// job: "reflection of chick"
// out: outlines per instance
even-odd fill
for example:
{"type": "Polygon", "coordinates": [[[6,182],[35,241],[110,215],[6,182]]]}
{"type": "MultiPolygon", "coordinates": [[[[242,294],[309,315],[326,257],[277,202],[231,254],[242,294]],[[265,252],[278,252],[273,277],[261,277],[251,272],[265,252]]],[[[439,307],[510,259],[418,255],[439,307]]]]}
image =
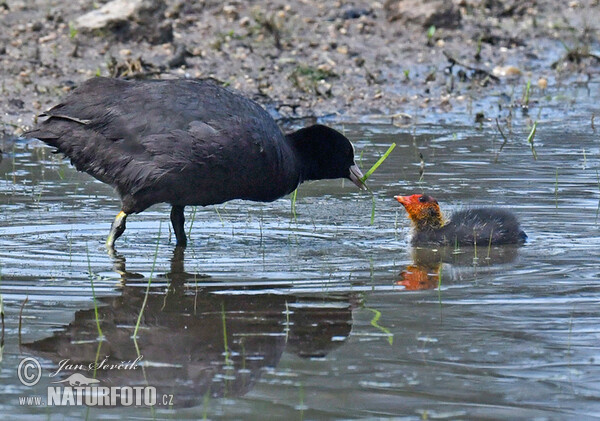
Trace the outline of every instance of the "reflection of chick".
{"type": "Polygon", "coordinates": [[[404,206],[413,224],[414,231],[412,241],[412,245],[471,245],[478,244],[482,245],[493,244],[523,244],[528,236],[521,230],[518,220],[512,213],[501,209],[489,208],[480,208],[464,210],[453,214],[449,221],[444,221],[437,201],[430,196],[416,194],[411,196],[395,196],[396,200],[404,206]]]}
{"type": "Polygon", "coordinates": [[[465,274],[469,274],[473,270],[491,270],[495,267],[513,262],[518,256],[519,245],[504,245],[493,247],[481,247],[478,252],[476,247],[463,247],[458,249],[453,246],[421,247],[414,247],[411,251],[413,263],[407,266],[405,270],[401,272],[394,284],[403,286],[408,290],[436,289],[440,283],[440,277],[444,277],[441,283],[447,285],[464,279],[465,274]],[[442,275],[442,264],[446,264],[443,271],[445,275],[442,275]]]}
{"type": "Polygon", "coordinates": [[[439,271],[441,264],[438,264],[438,268],[431,268],[427,266],[423,266],[416,264],[410,265],[400,274],[400,279],[396,280],[396,285],[404,286],[406,290],[422,290],[435,288],[439,285],[440,271],[439,271]]]}

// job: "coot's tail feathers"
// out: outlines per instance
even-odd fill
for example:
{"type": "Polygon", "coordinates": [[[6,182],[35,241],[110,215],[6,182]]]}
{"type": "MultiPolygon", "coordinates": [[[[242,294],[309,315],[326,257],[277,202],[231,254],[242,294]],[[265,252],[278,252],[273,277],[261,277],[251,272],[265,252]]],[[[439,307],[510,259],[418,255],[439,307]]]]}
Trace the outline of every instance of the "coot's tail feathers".
{"type": "Polygon", "coordinates": [[[95,178],[116,188],[122,197],[125,193],[134,194],[138,190],[146,186],[149,181],[155,180],[162,176],[165,172],[148,160],[144,159],[143,154],[138,153],[134,154],[126,153],[124,142],[116,142],[108,139],[85,124],[74,119],[55,116],[52,116],[36,129],[25,133],[24,136],[40,139],[49,145],[54,147],[69,158],[78,171],[87,172],[95,178]]]}
{"type": "Polygon", "coordinates": [[[526,242],[528,238],[527,234],[524,231],[520,231],[519,236],[521,244],[526,242]]]}

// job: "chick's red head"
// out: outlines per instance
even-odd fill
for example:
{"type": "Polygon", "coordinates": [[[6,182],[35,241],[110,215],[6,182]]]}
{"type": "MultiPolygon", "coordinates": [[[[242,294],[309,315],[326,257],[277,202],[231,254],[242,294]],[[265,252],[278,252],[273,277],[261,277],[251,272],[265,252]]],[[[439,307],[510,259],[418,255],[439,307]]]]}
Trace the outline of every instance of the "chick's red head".
{"type": "Polygon", "coordinates": [[[409,217],[417,229],[438,228],[442,227],[444,222],[438,202],[432,196],[418,194],[407,196],[395,196],[394,198],[403,205],[407,212],[409,217]]]}

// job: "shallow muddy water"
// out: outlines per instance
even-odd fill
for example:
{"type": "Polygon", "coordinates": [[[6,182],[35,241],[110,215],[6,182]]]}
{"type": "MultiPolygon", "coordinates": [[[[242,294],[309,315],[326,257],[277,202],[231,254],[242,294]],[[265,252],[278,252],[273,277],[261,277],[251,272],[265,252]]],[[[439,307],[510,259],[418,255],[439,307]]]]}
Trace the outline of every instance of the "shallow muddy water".
{"type": "Polygon", "coordinates": [[[393,141],[399,145],[368,182],[376,197],[375,222],[371,225],[372,196],[338,180],[305,184],[299,188],[294,219],[289,197],[269,204],[234,201],[223,206],[188,209],[186,228],[191,230],[191,243],[185,252],[175,249],[169,237],[168,206],[158,206],[130,218],[124,236],[117,242],[118,256],[108,256],[102,244],[120,204],[111,188],[73,170],[66,161],[35,141],[5,141],[0,169],[0,286],[5,314],[4,346],[2,350],[0,411],[14,419],[81,417],[97,419],[145,418],[318,419],[405,416],[409,419],[586,419],[600,415],[600,267],[598,263],[600,187],[598,176],[600,144],[587,114],[565,120],[559,110],[541,112],[535,144],[538,160],[532,159],[525,117],[515,123],[508,143],[498,155],[502,139],[491,123],[478,128],[425,123],[403,128],[382,124],[344,126],[367,170],[393,141]],[[451,250],[411,249],[409,223],[393,195],[425,192],[435,196],[447,212],[470,205],[497,205],[514,210],[530,238],[525,246],[451,250]],[[19,405],[19,396],[47,396],[47,389],[75,372],[96,378],[102,386],[155,386],[159,397],[172,394],[172,401],[154,408],[39,407],[19,405]],[[142,358],[138,369],[84,371],[64,369],[51,378],[66,358],[73,364],[132,361],[142,358]],[[26,387],[17,379],[17,366],[24,357],[38,358],[43,374],[36,386],[26,387]],[[132,337],[150,278],[151,283],[135,344],[132,337]],[[103,337],[100,341],[93,302],[95,295],[103,337]],[[422,153],[425,173],[420,174],[422,153]]]}

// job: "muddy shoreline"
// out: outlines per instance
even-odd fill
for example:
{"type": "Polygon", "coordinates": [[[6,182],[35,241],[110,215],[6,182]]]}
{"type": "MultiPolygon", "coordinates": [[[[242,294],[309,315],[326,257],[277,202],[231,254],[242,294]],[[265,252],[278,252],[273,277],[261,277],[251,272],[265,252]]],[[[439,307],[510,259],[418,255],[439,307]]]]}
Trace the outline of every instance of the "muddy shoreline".
{"type": "Polygon", "coordinates": [[[93,75],[164,78],[185,77],[212,78],[261,102],[277,119],[326,118],[343,121],[363,121],[384,117],[397,124],[412,124],[418,114],[464,113],[464,121],[472,121],[479,111],[473,102],[491,96],[505,96],[509,105],[522,106],[526,84],[530,82],[529,97],[541,96],[554,86],[572,83],[587,83],[598,78],[600,67],[598,32],[600,4],[597,0],[564,2],[545,0],[534,1],[464,0],[451,2],[410,0],[377,2],[343,1],[328,2],[267,0],[254,2],[184,1],[141,1],[145,8],[124,19],[93,30],[85,29],[85,14],[107,3],[84,0],[69,3],[51,0],[22,1],[0,1],[0,62],[2,66],[0,136],[17,136],[34,123],[37,114],[57,103],[64,94],[93,75]]]}

